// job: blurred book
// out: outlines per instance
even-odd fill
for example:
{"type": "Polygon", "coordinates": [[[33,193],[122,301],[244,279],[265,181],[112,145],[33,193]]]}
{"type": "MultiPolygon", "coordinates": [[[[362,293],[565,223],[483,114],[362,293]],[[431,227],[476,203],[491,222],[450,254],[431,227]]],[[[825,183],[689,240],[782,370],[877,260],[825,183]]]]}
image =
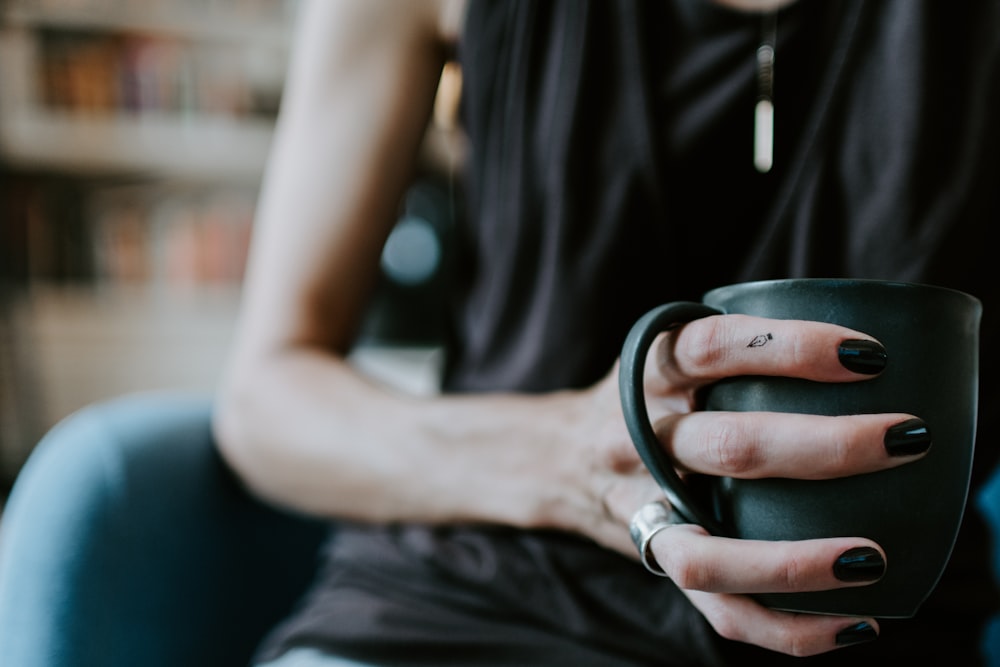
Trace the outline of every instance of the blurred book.
{"type": "MultiPolygon", "coordinates": [[[[270,78],[260,75],[260,46],[225,43],[191,42],[178,37],[84,30],[46,29],[39,31],[38,64],[39,101],[47,108],[82,114],[125,114],[164,113],[232,117],[273,118],[277,112],[282,72],[279,68],[270,78]]],[[[278,63],[285,62],[282,54],[268,54],[278,63]]]]}
{"type": "Polygon", "coordinates": [[[256,193],[250,189],[210,190],[150,187],[109,188],[95,194],[91,207],[93,249],[98,279],[116,283],[173,287],[205,285],[238,284],[242,281],[249,244],[256,193]]]}

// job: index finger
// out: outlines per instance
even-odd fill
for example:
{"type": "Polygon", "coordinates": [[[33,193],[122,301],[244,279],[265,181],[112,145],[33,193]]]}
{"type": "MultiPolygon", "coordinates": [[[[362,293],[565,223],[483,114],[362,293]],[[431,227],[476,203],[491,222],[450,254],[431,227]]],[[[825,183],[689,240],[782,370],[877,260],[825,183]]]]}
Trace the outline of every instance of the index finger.
{"type": "Polygon", "coordinates": [[[876,375],[885,368],[888,358],[885,348],[871,336],[839,325],[803,320],[777,320],[744,315],[713,315],[689,322],[670,334],[661,337],[656,348],[656,364],[662,376],[675,386],[695,388],[726,377],[746,375],[783,376],[825,382],[850,382],[876,375]]]}

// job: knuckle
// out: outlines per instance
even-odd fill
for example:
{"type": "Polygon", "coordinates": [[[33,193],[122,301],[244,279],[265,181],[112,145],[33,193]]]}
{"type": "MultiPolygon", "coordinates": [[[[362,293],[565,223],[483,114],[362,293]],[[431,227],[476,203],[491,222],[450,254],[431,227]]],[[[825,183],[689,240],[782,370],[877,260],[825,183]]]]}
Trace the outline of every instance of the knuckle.
{"type": "Polygon", "coordinates": [[[852,462],[855,450],[856,440],[850,437],[833,437],[831,440],[830,454],[829,452],[830,462],[835,470],[840,470],[849,466],[852,462]]]}
{"type": "Polygon", "coordinates": [[[800,589],[803,585],[803,580],[805,576],[805,569],[802,562],[799,558],[793,556],[786,559],[781,570],[781,577],[785,586],[785,590],[795,591],[800,589]]]}
{"type": "Polygon", "coordinates": [[[661,548],[657,553],[657,560],[669,577],[679,588],[687,590],[712,590],[713,582],[718,578],[712,574],[712,570],[696,552],[682,540],[671,544],[669,548],[661,548]]]}
{"type": "Polygon", "coordinates": [[[776,652],[798,658],[811,656],[817,653],[816,638],[810,633],[804,631],[796,619],[775,622],[769,631],[766,638],[754,632],[752,627],[747,623],[745,615],[725,604],[705,605],[702,610],[708,623],[719,636],[729,641],[758,643],[776,652]]]}
{"type": "Polygon", "coordinates": [[[806,657],[816,653],[813,634],[804,628],[797,618],[790,618],[778,622],[772,627],[770,640],[771,648],[777,652],[794,657],[806,657]]]}
{"type": "Polygon", "coordinates": [[[807,657],[816,653],[811,638],[789,630],[784,633],[783,640],[783,652],[793,657],[807,657]]]}
{"type": "Polygon", "coordinates": [[[745,428],[731,419],[714,418],[706,428],[704,454],[706,458],[706,463],[727,476],[741,476],[758,468],[763,463],[763,451],[756,439],[748,436],[745,428]]]}
{"type": "MultiPolygon", "coordinates": [[[[825,458],[825,463],[829,472],[841,472],[855,468],[858,463],[858,453],[864,446],[864,437],[855,427],[845,431],[844,426],[850,426],[851,422],[844,418],[836,417],[829,423],[830,429],[826,432],[824,440],[828,443],[825,458]]],[[[827,471],[817,471],[818,474],[827,471]]]]}
{"type": "Polygon", "coordinates": [[[742,642],[747,639],[743,623],[739,617],[726,607],[721,607],[713,610],[709,619],[710,624],[717,634],[726,640],[742,642]]]}
{"type": "Polygon", "coordinates": [[[668,559],[668,565],[663,565],[665,572],[667,572],[670,578],[679,588],[687,590],[701,590],[700,579],[697,566],[692,563],[686,562],[680,562],[676,559],[668,559]]]}
{"type": "Polygon", "coordinates": [[[620,473],[626,473],[632,471],[639,465],[640,461],[634,445],[627,437],[608,437],[600,441],[596,446],[596,454],[597,464],[600,468],[620,473]]]}
{"type": "Polygon", "coordinates": [[[722,343],[725,336],[722,318],[714,317],[707,317],[688,324],[689,335],[684,337],[684,346],[675,346],[674,353],[675,358],[681,367],[694,375],[704,375],[726,358],[728,347],[722,343]]]}
{"type": "Polygon", "coordinates": [[[822,344],[812,340],[809,340],[798,337],[793,337],[789,345],[786,353],[786,357],[791,365],[796,367],[813,364],[816,349],[826,349],[822,344]]]}

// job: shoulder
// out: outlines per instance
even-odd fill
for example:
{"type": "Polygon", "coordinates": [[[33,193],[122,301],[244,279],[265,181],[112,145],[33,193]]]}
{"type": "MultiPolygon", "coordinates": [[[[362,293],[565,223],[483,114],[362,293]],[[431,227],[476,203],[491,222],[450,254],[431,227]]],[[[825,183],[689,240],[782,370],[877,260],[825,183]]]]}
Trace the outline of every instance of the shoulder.
{"type": "Polygon", "coordinates": [[[463,30],[468,0],[434,0],[438,6],[436,14],[438,21],[439,34],[444,41],[451,44],[456,44],[463,30]]]}
{"type": "Polygon", "coordinates": [[[349,33],[370,43],[376,43],[405,34],[423,40],[449,44],[456,42],[462,29],[466,7],[466,0],[307,0],[303,5],[300,20],[306,29],[332,30],[341,33],[349,33]]]}

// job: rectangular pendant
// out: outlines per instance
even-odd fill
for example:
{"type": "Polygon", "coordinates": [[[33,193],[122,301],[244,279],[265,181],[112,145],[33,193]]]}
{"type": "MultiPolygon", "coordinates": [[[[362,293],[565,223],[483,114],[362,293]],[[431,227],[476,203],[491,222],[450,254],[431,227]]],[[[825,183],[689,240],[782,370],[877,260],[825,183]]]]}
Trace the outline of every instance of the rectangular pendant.
{"type": "Polygon", "coordinates": [[[757,101],[755,108],[754,131],[754,165],[758,172],[765,173],[769,172],[773,165],[774,117],[774,110],[772,102],[766,98],[757,101]]]}

